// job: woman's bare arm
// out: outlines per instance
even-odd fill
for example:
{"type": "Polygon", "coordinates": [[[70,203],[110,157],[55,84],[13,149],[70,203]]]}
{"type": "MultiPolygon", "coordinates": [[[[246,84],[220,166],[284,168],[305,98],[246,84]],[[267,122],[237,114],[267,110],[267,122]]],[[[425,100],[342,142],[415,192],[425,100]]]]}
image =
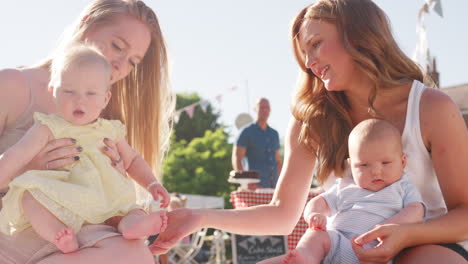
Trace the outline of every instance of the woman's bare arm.
{"type": "Polygon", "coordinates": [[[0,94],[3,96],[0,96],[0,137],[1,137],[5,128],[9,125],[14,123],[21,113],[25,111],[30,99],[30,93],[27,86],[26,81],[20,71],[15,69],[4,69],[0,71],[0,94]]]}
{"type": "Polygon", "coordinates": [[[8,185],[19,173],[47,144],[51,136],[51,132],[47,126],[40,124],[34,124],[28,131],[18,142],[2,154],[0,156],[0,189],[8,187],[8,185]]]}
{"type": "Polygon", "coordinates": [[[285,151],[285,161],[282,170],[274,195],[270,204],[232,210],[198,210],[194,213],[200,215],[201,221],[200,225],[224,230],[233,233],[259,235],[274,234],[283,235],[291,233],[302,213],[302,210],[306,201],[312,180],[315,156],[305,146],[299,143],[300,122],[293,120],[289,126],[286,138],[285,151]]]}
{"type": "Polygon", "coordinates": [[[468,219],[468,192],[465,190],[468,185],[468,162],[466,162],[468,155],[468,144],[467,129],[463,118],[456,104],[445,94],[436,90],[431,89],[424,92],[421,102],[421,129],[426,144],[430,149],[433,163],[445,202],[449,211],[446,215],[438,218],[427,221],[425,224],[419,225],[415,228],[415,232],[413,244],[440,243],[452,243],[468,239],[468,225],[466,219],[468,219]]]}
{"type": "Polygon", "coordinates": [[[284,162],[281,173],[274,195],[270,204],[230,210],[220,210],[200,209],[196,210],[178,209],[168,213],[168,228],[159,235],[156,241],[150,248],[153,253],[160,254],[166,252],[185,236],[203,227],[209,227],[224,230],[231,233],[257,235],[285,235],[290,234],[298,221],[307,198],[312,180],[315,157],[305,146],[299,143],[300,122],[296,120],[291,120],[286,137],[284,162]]]}

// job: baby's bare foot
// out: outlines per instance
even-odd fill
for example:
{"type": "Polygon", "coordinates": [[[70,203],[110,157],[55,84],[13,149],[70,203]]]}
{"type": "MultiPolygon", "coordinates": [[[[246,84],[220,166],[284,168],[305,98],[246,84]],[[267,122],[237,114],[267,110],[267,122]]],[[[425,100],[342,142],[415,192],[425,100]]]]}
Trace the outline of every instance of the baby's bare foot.
{"type": "Polygon", "coordinates": [[[62,231],[58,232],[55,239],[55,243],[56,247],[64,253],[70,253],[75,251],[79,248],[78,243],[76,237],[72,228],[68,227],[62,231]]]}
{"type": "Polygon", "coordinates": [[[132,226],[128,227],[127,229],[123,231],[123,237],[127,239],[143,239],[151,235],[157,234],[164,231],[167,226],[167,218],[166,211],[162,211],[158,212],[152,213],[142,218],[132,226]]]}

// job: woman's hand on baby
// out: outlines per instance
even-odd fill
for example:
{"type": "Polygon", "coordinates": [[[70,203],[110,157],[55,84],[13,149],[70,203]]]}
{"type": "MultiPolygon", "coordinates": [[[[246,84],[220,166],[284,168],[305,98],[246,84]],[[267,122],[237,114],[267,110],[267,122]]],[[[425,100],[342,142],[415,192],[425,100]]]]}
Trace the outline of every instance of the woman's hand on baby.
{"type": "Polygon", "coordinates": [[[357,257],[362,264],[371,263],[387,263],[404,248],[409,246],[407,236],[410,234],[409,225],[385,224],[387,225],[378,225],[369,231],[351,240],[352,247],[357,257]],[[373,248],[366,249],[362,246],[375,240],[379,241],[379,244],[373,248]]]}
{"type": "Polygon", "coordinates": [[[160,207],[165,208],[166,208],[169,206],[170,200],[170,195],[166,189],[159,183],[152,185],[148,190],[151,194],[152,195],[154,200],[157,201],[161,198],[160,203],[161,204],[160,207]]]}
{"type": "Polygon", "coordinates": [[[149,248],[153,254],[165,254],[173,247],[183,238],[188,235],[195,232],[201,228],[201,215],[193,212],[193,210],[185,208],[180,208],[167,213],[168,219],[168,225],[165,231],[159,234],[156,240],[149,248]]]}
{"type": "Polygon", "coordinates": [[[318,213],[314,213],[310,218],[309,224],[309,228],[316,230],[321,230],[325,231],[326,229],[327,219],[325,215],[318,213]]]}
{"type": "Polygon", "coordinates": [[[47,144],[29,163],[26,168],[26,170],[52,170],[61,168],[67,165],[73,164],[75,161],[79,160],[79,154],[82,150],[82,148],[75,145],[76,140],[68,138],[63,138],[50,141],[47,144]]]}
{"type": "Polygon", "coordinates": [[[123,176],[127,177],[127,173],[123,162],[121,156],[119,152],[116,143],[111,140],[107,138],[104,138],[103,141],[105,145],[102,150],[104,154],[110,158],[113,167],[117,169],[123,176]]]}

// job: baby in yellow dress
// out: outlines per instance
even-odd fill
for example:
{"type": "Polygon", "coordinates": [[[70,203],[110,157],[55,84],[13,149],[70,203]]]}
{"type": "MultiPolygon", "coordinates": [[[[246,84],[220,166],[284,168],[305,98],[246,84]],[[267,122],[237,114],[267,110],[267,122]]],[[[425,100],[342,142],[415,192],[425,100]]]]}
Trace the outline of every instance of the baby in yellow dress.
{"type": "Polygon", "coordinates": [[[99,118],[101,112],[107,105],[110,99],[111,67],[99,51],[94,47],[78,44],[53,60],[49,89],[55,100],[57,114],[34,113],[35,123],[20,141],[0,156],[0,186],[9,181],[9,191],[3,199],[3,207],[0,213],[0,231],[10,235],[31,226],[41,237],[57,246],[62,252],[67,253],[77,250],[79,246],[75,235],[84,224],[97,224],[118,221],[117,227],[126,239],[143,239],[148,236],[164,231],[167,225],[167,218],[165,210],[148,214],[136,204],[136,194],[133,180],[148,190],[156,201],[161,197],[161,207],[168,207],[170,196],[164,187],[156,181],[151,169],[141,156],[132,149],[125,139],[126,131],[125,126],[119,121],[99,118]],[[30,170],[14,178],[21,169],[33,159],[49,141],[57,138],[73,138],[79,144],[81,151],[77,162],[60,170],[30,170]],[[121,158],[113,162],[100,151],[104,146],[103,139],[110,139],[115,142],[121,158]],[[123,175],[113,166],[121,161],[130,178],[123,175]]]}

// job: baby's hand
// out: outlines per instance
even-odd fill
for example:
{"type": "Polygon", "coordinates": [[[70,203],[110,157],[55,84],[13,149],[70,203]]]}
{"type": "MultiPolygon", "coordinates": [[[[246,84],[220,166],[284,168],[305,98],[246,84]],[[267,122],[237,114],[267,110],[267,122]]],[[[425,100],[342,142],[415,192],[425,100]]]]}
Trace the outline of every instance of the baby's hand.
{"type": "Polygon", "coordinates": [[[154,200],[157,201],[159,200],[159,197],[161,197],[161,207],[164,208],[168,207],[170,200],[170,196],[167,190],[159,183],[152,185],[151,186],[148,190],[151,194],[152,195],[154,200]]]}
{"type": "Polygon", "coordinates": [[[326,216],[322,214],[316,213],[310,217],[309,228],[316,230],[321,230],[325,231],[326,229],[327,220],[326,216]]]}

